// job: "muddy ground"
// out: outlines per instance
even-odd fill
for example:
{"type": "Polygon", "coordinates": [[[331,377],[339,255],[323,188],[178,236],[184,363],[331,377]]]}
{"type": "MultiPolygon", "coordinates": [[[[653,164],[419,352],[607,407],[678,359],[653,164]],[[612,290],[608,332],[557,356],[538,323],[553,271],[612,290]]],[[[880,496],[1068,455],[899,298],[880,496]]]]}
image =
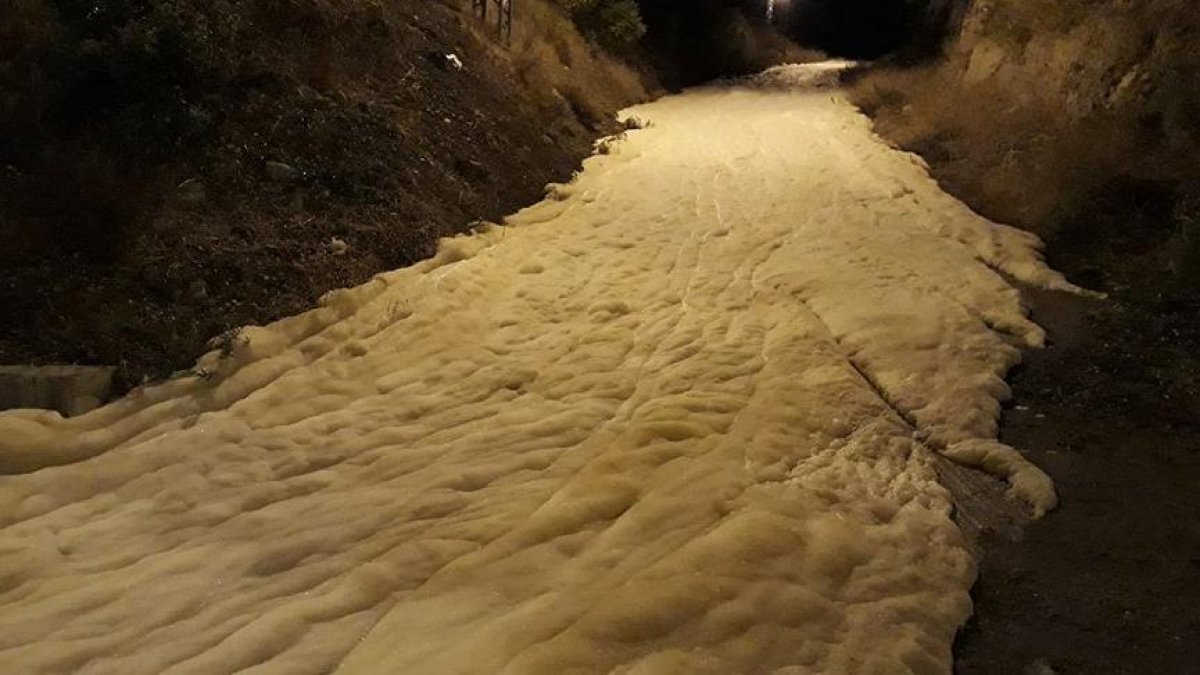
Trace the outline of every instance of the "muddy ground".
{"type": "Polygon", "coordinates": [[[974,593],[977,611],[956,644],[958,674],[1060,673],[1065,674],[1200,674],[1195,642],[1200,633],[1200,494],[1200,402],[1195,371],[1198,338],[1195,306],[1177,298],[1156,300],[1120,295],[1104,302],[1036,291],[1028,296],[1036,320],[1050,331],[1052,346],[1031,354],[1010,380],[1015,395],[1003,418],[1001,440],[1022,449],[1054,478],[1062,501],[1059,509],[1025,528],[1020,540],[985,539],[980,574],[974,593]]]}

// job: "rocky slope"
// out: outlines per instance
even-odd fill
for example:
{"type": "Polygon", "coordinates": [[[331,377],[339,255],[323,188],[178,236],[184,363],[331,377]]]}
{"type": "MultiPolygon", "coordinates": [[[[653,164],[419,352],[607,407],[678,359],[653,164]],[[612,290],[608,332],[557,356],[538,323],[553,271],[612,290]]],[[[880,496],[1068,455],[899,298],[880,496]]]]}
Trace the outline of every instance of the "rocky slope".
{"type": "Polygon", "coordinates": [[[1156,123],[1164,142],[1173,149],[1196,141],[1195,97],[1189,95],[1197,82],[1197,49],[1193,40],[1197,24],[1192,7],[1180,2],[1134,2],[1119,0],[1098,3],[1090,2],[1039,3],[1008,0],[989,0],[973,3],[964,18],[959,38],[951,51],[951,64],[962,69],[963,84],[970,85],[986,81],[1024,104],[1052,105],[1075,121],[1107,112],[1146,116],[1145,123],[1156,123]]]}
{"type": "Polygon", "coordinates": [[[590,46],[560,13],[541,0],[526,2],[509,47],[495,41],[495,29],[472,18],[467,0],[302,0],[114,2],[100,6],[20,0],[0,30],[0,127],[16,130],[0,140],[0,362],[76,362],[117,365],[126,386],[189,366],[209,339],[237,326],[262,323],[308,308],[321,294],[428,256],[438,237],[464,231],[474,220],[498,217],[536,199],[545,184],[567,178],[610,124],[613,111],[647,95],[640,77],[590,46]]]}

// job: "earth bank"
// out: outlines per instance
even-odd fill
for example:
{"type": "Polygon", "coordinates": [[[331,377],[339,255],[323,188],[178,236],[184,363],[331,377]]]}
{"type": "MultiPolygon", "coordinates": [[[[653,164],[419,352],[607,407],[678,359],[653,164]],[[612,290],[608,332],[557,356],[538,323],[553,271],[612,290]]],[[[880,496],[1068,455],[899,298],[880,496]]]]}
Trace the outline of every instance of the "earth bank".
{"type": "Polygon", "coordinates": [[[189,367],[210,339],[242,325],[261,324],[304,310],[327,290],[359,284],[377,273],[430,256],[437,240],[537,200],[545,184],[568,179],[597,137],[614,131],[611,112],[646,97],[648,81],[585,40],[560,11],[539,0],[528,2],[508,47],[472,15],[467,0],[362,2],[345,0],[114,2],[92,12],[90,5],[21,0],[0,33],[0,117],[13,132],[0,141],[0,363],[78,363],[116,366],[119,390],[189,367]]]}
{"type": "Polygon", "coordinates": [[[1014,395],[1002,426],[1002,441],[1029,451],[1030,458],[1054,476],[1061,500],[1060,510],[1029,526],[1016,542],[999,535],[987,543],[975,595],[977,613],[958,640],[956,671],[963,673],[1186,673],[1194,668],[1189,639],[1200,630],[1193,607],[1199,595],[1200,534],[1189,515],[1200,508],[1195,486],[1200,477],[1200,214],[1194,158],[1200,148],[1195,98],[1200,30],[1192,7],[1180,2],[1033,3],[1016,0],[983,0],[959,5],[959,30],[936,63],[904,68],[885,63],[856,76],[851,93],[885,138],[924,157],[942,186],[991,219],[1016,224],[1043,236],[1051,264],[1079,283],[1109,294],[1104,302],[1038,293],[1028,298],[1036,321],[1049,329],[1051,346],[1028,355],[1025,367],[1011,378],[1014,395]]]}

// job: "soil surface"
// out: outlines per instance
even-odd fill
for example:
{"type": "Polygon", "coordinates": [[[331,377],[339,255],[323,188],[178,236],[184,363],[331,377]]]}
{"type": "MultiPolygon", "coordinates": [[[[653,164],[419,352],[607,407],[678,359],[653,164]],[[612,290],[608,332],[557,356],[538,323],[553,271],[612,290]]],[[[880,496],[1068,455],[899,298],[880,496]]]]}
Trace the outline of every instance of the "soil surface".
{"type": "Polygon", "coordinates": [[[1027,527],[1019,540],[984,538],[980,576],[975,589],[976,613],[956,644],[958,674],[1075,673],[1183,674],[1200,672],[1193,643],[1200,630],[1200,522],[1196,518],[1200,506],[1200,403],[1196,375],[1197,331],[1196,306],[1178,299],[1158,301],[1119,295],[1103,302],[1035,291],[1029,297],[1035,320],[1048,329],[1053,343],[1048,349],[1028,354],[1026,365],[1010,378],[1015,396],[1002,421],[1002,441],[1022,449],[1055,479],[1061,501],[1059,509],[1027,527]]]}
{"type": "Polygon", "coordinates": [[[605,91],[588,100],[568,99],[538,79],[542,70],[560,66],[495,44],[460,3],[398,0],[377,11],[344,2],[319,7],[309,23],[260,21],[245,29],[249,52],[233,74],[198,82],[185,112],[199,121],[186,142],[129,123],[147,104],[140,97],[94,114],[84,130],[32,125],[51,148],[29,160],[0,157],[0,364],[68,363],[117,367],[116,394],[191,366],[213,338],[241,326],[260,325],[307,310],[328,290],[357,285],[380,273],[432,256],[439,238],[466,232],[474,221],[499,218],[541,198],[545,184],[568,180],[597,137],[618,130],[613,111],[633,100],[605,91]],[[320,39],[320,58],[308,65],[310,42],[320,39]],[[446,59],[447,52],[460,59],[461,68],[446,59]]]}
{"type": "MultiPolygon", "coordinates": [[[[1200,674],[1193,641],[1200,635],[1200,498],[1200,308],[1199,188],[1194,179],[1164,180],[1144,168],[1152,146],[1137,147],[1143,156],[1124,156],[1116,174],[1062,143],[1046,145],[1045,120],[1023,110],[977,106],[970,112],[947,105],[946,84],[921,71],[874,73],[862,80],[879,88],[874,97],[854,89],[855,100],[875,120],[877,133],[924,158],[942,187],[993,221],[1023,226],[1046,239],[1049,262],[1074,282],[1109,294],[1104,301],[1040,292],[1026,294],[1035,320],[1049,332],[1049,348],[1031,353],[1009,379],[1014,394],[1001,423],[1001,441],[1023,450],[1055,480],[1061,504],[1041,521],[1013,527],[974,527],[970,512],[957,514],[968,535],[979,533],[980,575],[975,590],[976,612],[956,644],[956,671],[965,674],[1200,674]],[[1093,188],[1074,183],[1070,176],[1088,174],[1093,188]]],[[[962,485],[942,478],[952,491],[962,485]]]]}

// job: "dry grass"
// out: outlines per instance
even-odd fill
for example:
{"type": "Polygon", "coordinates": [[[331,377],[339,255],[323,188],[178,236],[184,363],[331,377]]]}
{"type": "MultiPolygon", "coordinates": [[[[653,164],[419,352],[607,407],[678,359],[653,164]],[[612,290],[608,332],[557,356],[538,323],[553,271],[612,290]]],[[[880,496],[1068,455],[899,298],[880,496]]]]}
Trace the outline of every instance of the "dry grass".
{"type": "Polygon", "coordinates": [[[992,3],[999,9],[985,19],[984,38],[1009,48],[1011,63],[991,77],[970,83],[963,76],[968,53],[960,47],[946,61],[913,69],[878,68],[856,75],[850,85],[851,98],[874,120],[878,133],[898,146],[924,156],[942,186],[991,219],[1024,227],[1048,239],[1052,260],[1082,281],[1111,290],[1140,288],[1149,295],[1196,296],[1200,274],[1200,238],[1195,224],[1200,187],[1193,160],[1200,150],[1200,105],[1193,94],[1200,82],[1199,24],[1180,2],[1154,2],[1157,15],[1142,7],[1084,20],[1083,6],[1072,2],[1040,15],[1010,2],[992,3]],[[1022,61],[1020,54],[1032,40],[1053,39],[1067,32],[1091,78],[1052,80],[1042,62],[1022,61]],[[1099,43],[1111,47],[1114,34],[1120,49],[1101,51],[1078,37],[1103,36],[1099,43]],[[1136,87],[1118,98],[1119,83],[1137,75],[1136,87]]]}
{"type": "Polygon", "coordinates": [[[512,44],[507,52],[523,85],[534,95],[545,93],[565,101],[582,121],[594,129],[611,116],[611,112],[647,97],[647,85],[643,76],[584,38],[561,10],[546,0],[527,0],[521,5],[522,14],[515,23],[512,44]]]}
{"type": "Polygon", "coordinates": [[[1017,102],[1006,91],[986,81],[967,87],[945,69],[928,66],[909,70],[877,70],[857,79],[851,87],[852,98],[876,123],[877,132],[898,146],[922,155],[934,166],[937,178],[989,217],[1047,234],[1057,220],[1080,207],[1087,195],[1124,170],[1136,140],[1121,132],[1117,119],[1098,117],[1082,122],[1069,122],[1055,101],[1043,98],[1017,102]]]}

